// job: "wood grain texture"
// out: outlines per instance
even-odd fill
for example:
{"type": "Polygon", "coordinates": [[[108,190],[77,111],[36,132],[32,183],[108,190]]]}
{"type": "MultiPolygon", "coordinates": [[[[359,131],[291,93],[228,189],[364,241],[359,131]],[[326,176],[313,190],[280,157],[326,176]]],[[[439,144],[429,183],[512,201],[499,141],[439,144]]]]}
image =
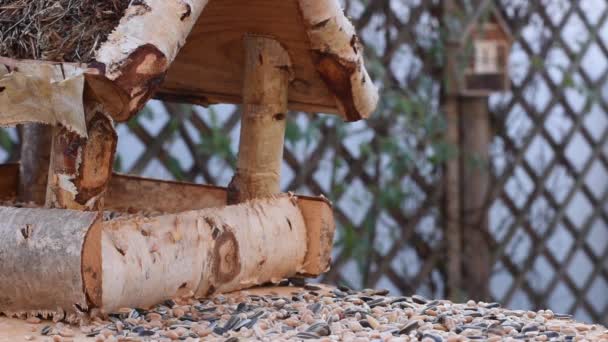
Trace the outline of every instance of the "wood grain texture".
{"type": "Polygon", "coordinates": [[[19,182],[19,164],[15,163],[5,164],[0,165],[0,200],[14,200],[17,195],[18,186],[19,182]]]}
{"type": "Polygon", "coordinates": [[[242,102],[243,64],[245,54],[242,42],[243,36],[248,33],[271,36],[285,46],[293,62],[295,77],[289,88],[289,109],[312,112],[321,110],[330,113],[337,113],[336,102],[315,68],[310,50],[310,44],[298,6],[298,0],[210,0],[193,29],[185,45],[170,68],[158,96],[175,100],[182,98],[201,103],[233,103],[238,104],[242,102]]]}
{"type": "Polygon", "coordinates": [[[225,188],[213,186],[151,179],[128,175],[114,174],[110,181],[105,199],[105,206],[107,210],[130,213],[145,212],[176,213],[191,210],[224,206],[227,200],[227,192],[225,188]],[[157,200],[162,197],[162,201],[157,200]]]}
{"type": "Polygon", "coordinates": [[[304,266],[300,273],[305,276],[310,276],[315,277],[326,272],[330,269],[331,258],[335,229],[335,224],[332,207],[328,201],[321,197],[313,201],[299,198],[298,204],[303,216],[307,229],[307,253],[305,259],[304,266]]]}
{"type": "Polygon", "coordinates": [[[244,67],[243,99],[238,158],[236,172],[229,185],[228,204],[240,203],[255,198],[267,197],[279,193],[280,189],[280,173],[282,164],[287,113],[287,105],[288,87],[292,74],[292,66],[290,58],[286,51],[276,40],[264,36],[245,35],[244,42],[246,49],[246,55],[244,67]]]}

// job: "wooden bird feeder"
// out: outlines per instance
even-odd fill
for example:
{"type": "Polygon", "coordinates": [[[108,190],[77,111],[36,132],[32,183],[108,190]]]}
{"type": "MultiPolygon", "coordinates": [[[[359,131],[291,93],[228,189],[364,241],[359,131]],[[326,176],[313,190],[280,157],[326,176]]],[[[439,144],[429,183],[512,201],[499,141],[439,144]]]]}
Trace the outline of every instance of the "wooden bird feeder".
{"type": "Polygon", "coordinates": [[[495,92],[509,91],[510,87],[510,80],[508,68],[508,57],[513,41],[512,35],[504,19],[492,1],[484,1],[483,5],[479,7],[461,34],[453,34],[450,42],[456,54],[455,63],[452,67],[453,82],[448,88],[450,92],[463,96],[483,97],[495,92]]]}
{"type": "MultiPolygon", "coordinates": [[[[364,66],[362,49],[353,28],[336,0],[132,0],[116,27],[96,49],[93,60],[85,63],[15,59],[10,56],[0,57],[0,125],[36,122],[54,126],[45,206],[0,207],[0,312],[9,315],[37,314],[73,317],[95,306],[110,311],[122,307],[146,307],[173,296],[187,294],[201,296],[240,289],[293,276],[317,276],[328,270],[335,226],[330,203],[322,197],[309,197],[278,193],[287,110],[335,113],[350,122],[368,117],[376,106],[378,94],[364,66]],[[111,173],[117,138],[114,123],[131,119],[152,97],[195,104],[238,103],[243,105],[242,125],[237,170],[228,188],[161,181],[111,173]]],[[[0,166],[0,199],[14,202],[20,182],[19,165],[0,166]]]]}

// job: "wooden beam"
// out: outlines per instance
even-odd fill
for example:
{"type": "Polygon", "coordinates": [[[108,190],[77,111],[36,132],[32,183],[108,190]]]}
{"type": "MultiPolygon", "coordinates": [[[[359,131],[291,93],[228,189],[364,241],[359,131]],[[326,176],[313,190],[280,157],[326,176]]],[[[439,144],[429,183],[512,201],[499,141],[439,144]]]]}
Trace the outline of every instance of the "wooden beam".
{"type": "Polygon", "coordinates": [[[236,172],[229,186],[228,203],[239,203],[250,199],[270,196],[280,192],[280,173],[282,162],[287,110],[288,88],[292,73],[291,61],[287,51],[275,40],[264,36],[247,35],[244,40],[245,48],[245,59],[243,93],[243,114],[241,122],[241,128],[238,159],[236,172]]]}
{"type": "Polygon", "coordinates": [[[36,314],[51,315],[63,315],[61,308],[72,317],[81,309],[100,307],[110,311],[123,307],[146,307],[178,295],[193,294],[204,296],[217,292],[228,292],[279,280],[316,269],[326,270],[329,259],[321,260],[331,248],[322,244],[331,243],[333,236],[331,210],[323,201],[310,201],[285,194],[231,206],[203,209],[156,216],[133,215],[102,221],[99,213],[67,210],[0,207],[0,249],[8,253],[0,261],[0,312],[10,315],[36,314]],[[52,270],[45,282],[34,278],[45,272],[35,270],[52,270]],[[16,282],[29,286],[15,287],[16,282]],[[309,240],[316,244],[311,248],[309,240]]]}
{"type": "Polygon", "coordinates": [[[43,206],[45,201],[49,167],[50,163],[50,148],[52,141],[52,134],[53,130],[52,126],[35,123],[23,125],[23,135],[21,147],[20,174],[19,180],[18,199],[19,202],[32,202],[43,206]]]}
{"type": "MultiPolygon", "coordinates": [[[[228,189],[215,186],[157,180],[128,175],[114,174],[108,186],[108,190],[104,201],[106,210],[129,213],[176,213],[225,206],[228,194],[228,189]],[[161,196],[164,201],[157,201],[161,196]]],[[[303,215],[307,231],[307,251],[303,268],[299,271],[302,276],[316,277],[329,270],[335,227],[332,205],[326,198],[296,195],[298,205],[303,215]]]]}
{"type": "Polygon", "coordinates": [[[175,213],[192,210],[225,206],[227,199],[227,192],[225,188],[208,185],[150,179],[130,175],[114,174],[110,180],[104,202],[104,206],[107,210],[119,212],[132,213],[142,212],[147,213],[175,213]]]}

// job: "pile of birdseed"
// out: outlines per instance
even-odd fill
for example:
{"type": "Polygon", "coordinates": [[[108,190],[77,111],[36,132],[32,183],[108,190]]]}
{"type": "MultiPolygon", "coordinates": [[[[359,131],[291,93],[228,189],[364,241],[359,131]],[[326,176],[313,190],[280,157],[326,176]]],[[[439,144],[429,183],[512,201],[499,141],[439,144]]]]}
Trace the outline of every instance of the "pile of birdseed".
{"type": "MultiPolygon", "coordinates": [[[[469,302],[460,305],[446,300],[430,300],[420,296],[404,297],[391,297],[386,290],[372,290],[354,291],[345,287],[334,289],[323,286],[307,285],[303,287],[282,287],[272,288],[262,294],[244,291],[229,295],[217,295],[208,299],[185,299],[169,300],[148,310],[126,308],[104,317],[94,313],[91,321],[79,329],[94,341],[224,341],[228,342],[257,340],[261,341],[300,340],[340,341],[419,341],[428,342],[451,341],[580,341],[608,341],[608,330],[602,326],[575,322],[571,316],[556,314],[548,310],[536,312],[504,309],[498,303],[469,302]]],[[[38,330],[48,341],[67,341],[75,333],[68,326],[45,326],[38,330]]]]}

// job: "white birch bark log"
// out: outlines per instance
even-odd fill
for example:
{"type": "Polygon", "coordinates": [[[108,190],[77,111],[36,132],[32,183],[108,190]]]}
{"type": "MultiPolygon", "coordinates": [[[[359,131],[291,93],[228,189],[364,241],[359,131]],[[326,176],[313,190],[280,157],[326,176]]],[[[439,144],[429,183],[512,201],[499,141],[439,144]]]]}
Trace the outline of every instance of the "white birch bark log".
{"type": "Polygon", "coordinates": [[[89,230],[98,219],[98,213],[61,210],[16,208],[0,207],[0,312],[10,316],[19,316],[37,314],[62,320],[64,311],[68,313],[69,320],[73,320],[74,316],[80,309],[86,310],[88,306],[86,296],[83,289],[81,256],[84,242],[89,230]]]}
{"type": "Polygon", "coordinates": [[[96,54],[96,66],[104,71],[105,76],[116,83],[128,96],[130,100],[124,111],[113,118],[118,121],[126,121],[139,110],[158,88],[163,81],[166,71],[177,55],[178,51],[185,43],[186,39],[201,13],[209,0],[147,0],[132,3],[127,9],[125,14],[116,28],[108,37],[107,41],[101,45],[96,54]]]}
{"type": "Polygon", "coordinates": [[[43,313],[63,317],[64,311],[73,321],[80,311],[92,307],[100,307],[107,311],[113,311],[122,307],[147,307],[173,297],[188,294],[202,296],[241,289],[292,276],[305,270],[308,230],[297,199],[289,194],[226,207],[198,210],[149,218],[134,216],[99,222],[99,213],[65,210],[10,208],[0,207],[0,312],[12,315],[43,313]]]}
{"type": "Polygon", "coordinates": [[[322,78],[336,99],[337,106],[349,121],[354,121],[368,117],[376,107],[378,100],[378,91],[368,74],[364,64],[363,48],[353,26],[343,12],[338,1],[299,0],[299,4],[310,40],[314,63],[322,78]]]}
{"type": "Polygon", "coordinates": [[[101,243],[103,271],[101,303],[95,303],[107,310],[114,310],[124,306],[131,307],[146,307],[172,297],[187,293],[204,296],[217,292],[225,292],[245,288],[294,275],[302,268],[306,251],[306,228],[295,198],[284,196],[278,198],[261,200],[222,208],[200,210],[146,219],[140,218],[119,219],[104,224],[101,243]]]}

